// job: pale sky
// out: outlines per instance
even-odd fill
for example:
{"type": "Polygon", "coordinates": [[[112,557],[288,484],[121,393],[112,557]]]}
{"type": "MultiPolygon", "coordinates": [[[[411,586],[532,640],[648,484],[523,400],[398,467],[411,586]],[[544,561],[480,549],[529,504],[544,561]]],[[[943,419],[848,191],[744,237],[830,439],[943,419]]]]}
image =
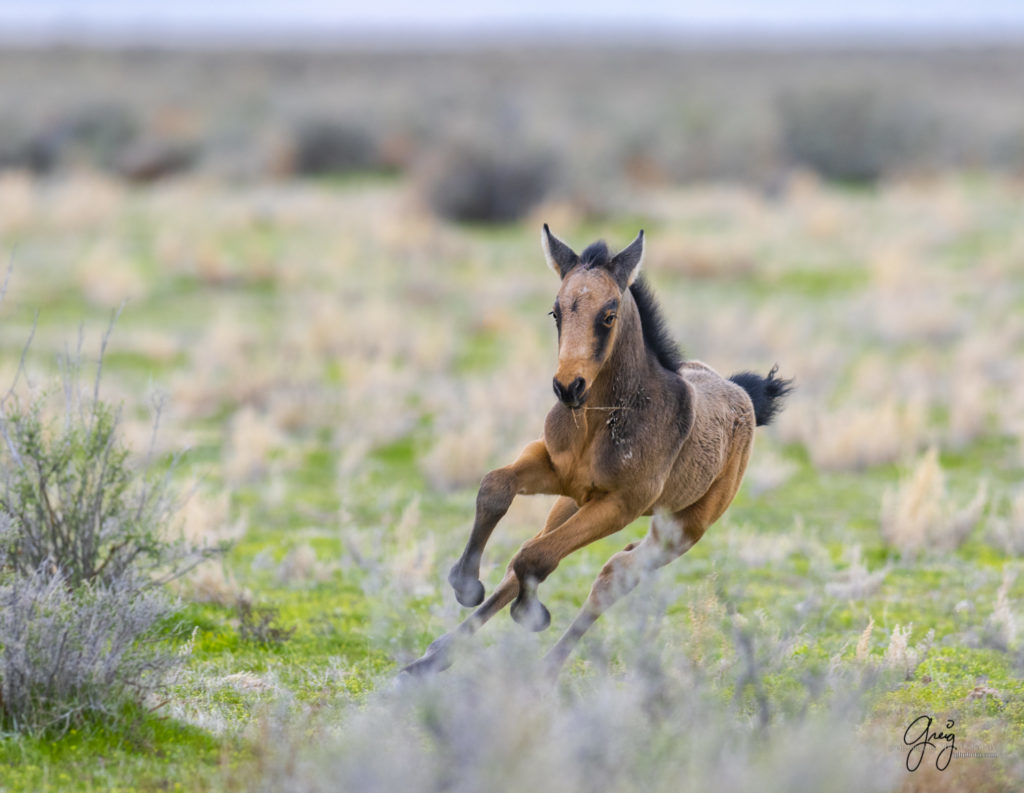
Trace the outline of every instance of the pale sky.
{"type": "Polygon", "coordinates": [[[705,2],[660,2],[656,0],[493,0],[367,0],[331,2],[324,0],[170,0],[0,0],[0,36],[15,37],[21,32],[36,35],[57,34],[64,37],[110,33],[253,35],[261,34],[399,32],[431,34],[535,30],[555,32],[578,30],[647,30],[664,34],[745,33],[794,34],[824,32],[836,35],[864,33],[969,35],[988,34],[1024,35],[1024,0],[933,0],[929,2],[902,2],[898,0],[712,0],[705,2]]]}

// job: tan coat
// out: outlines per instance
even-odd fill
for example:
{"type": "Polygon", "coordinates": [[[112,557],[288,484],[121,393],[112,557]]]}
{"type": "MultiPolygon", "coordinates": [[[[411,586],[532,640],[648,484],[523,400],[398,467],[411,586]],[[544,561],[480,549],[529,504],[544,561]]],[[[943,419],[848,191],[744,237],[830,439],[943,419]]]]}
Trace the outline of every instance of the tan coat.
{"type": "MultiPolygon", "coordinates": [[[[465,550],[448,575],[460,604],[479,607],[454,633],[471,633],[510,602],[514,619],[533,630],[545,629],[551,617],[537,596],[537,589],[567,554],[620,530],[641,515],[654,515],[647,537],[614,555],[601,571],[581,612],[547,657],[555,674],[582,634],[609,605],[636,586],[641,577],[685,553],[725,511],[738,489],[750,455],[755,425],[768,422],[789,389],[789,382],[745,373],[728,380],[700,361],[684,361],[669,336],[650,290],[638,278],[643,256],[643,234],[613,258],[601,242],[589,247],[579,256],[544,227],[542,241],[547,262],[563,280],[553,310],[559,334],[559,360],[552,386],[559,400],[548,414],[542,438],[528,445],[514,462],[484,476],[477,498],[476,518],[465,550]],[[504,579],[486,602],[479,572],[481,556],[492,531],[516,495],[559,494],[542,530],[522,546],[510,563],[504,579]]],[[[448,666],[452,634],[446,634],[404,672],[423,673],[448,666]]]]}

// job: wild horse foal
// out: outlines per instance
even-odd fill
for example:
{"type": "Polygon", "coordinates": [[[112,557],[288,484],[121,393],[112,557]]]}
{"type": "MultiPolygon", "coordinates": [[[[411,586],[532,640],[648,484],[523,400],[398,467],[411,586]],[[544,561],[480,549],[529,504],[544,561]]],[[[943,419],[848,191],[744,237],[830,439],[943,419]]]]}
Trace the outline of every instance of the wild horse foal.
{"type": "Polygon", "coordinates": [[[726,380],[704,363],[684,360],[668,331],[650,289],[639,275],[644,254],[644,232],[614,257],[602,241],[591,245],[578,255],[543,226],[543,255],[562,282],[552,312],[558,333],[558,367],[552,383],[558,401],[547,416],[542,438],[529,444],[512,464],[485,475],[477,497],[475,522],[463,554],[450,571],[449,580],[461,605],[480,607],[457,628],[434,642],[424,656],[403,670],[413,675],[447,668],[455,635],[472,633],[510,602],[513,619],[532,630],[546,629],[551,616],[536,594],[539,586],[568,554],[620,530],[640,515],[653,515],[647,535],[614,555],[603,567],[579,615],[547,656],[550,672],[555,675],[582,635],[611,604],[634,588],[641,578],[685,553],[725,511],[737,492],[749,458],[755,426],[769,423],[790,389],[790,381],[777,378],[774,367],[765,378],[745,371],[726,380]],[[517,495],[558,494],[544,528],[518,550],[498,587],[486,601],[479,573],[482,552],[494,528],[517,495]]]}

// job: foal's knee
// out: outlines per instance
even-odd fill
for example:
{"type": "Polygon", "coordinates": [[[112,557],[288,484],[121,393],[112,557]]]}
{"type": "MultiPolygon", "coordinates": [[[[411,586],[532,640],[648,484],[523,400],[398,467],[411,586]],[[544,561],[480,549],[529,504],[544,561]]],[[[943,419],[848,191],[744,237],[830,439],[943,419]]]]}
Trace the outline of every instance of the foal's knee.
{"type": "Polygon", "coordinates": [[[500,468],[490,472],[483,477],[477,494],[476,505],[478,516],[488,520],[496,520],[501,518],[508,509],[516,493],[516,475],[507,468],[500,468]]]}
{"type": "Polygon", "coordinates": [[[521,584],[530,579],[534,579],[538,582],[544,581],[556,568],[558,564],[557,558],[535,546],[525,543],[510,562],[510,567],[521,584]]]}
{"type": "Polygon", "coordinates": [[[591,589],[588,599],[589,606],[599,614],[617,600],[633,589],[638,583],[641,572],[637,564],[638,560],[634,550],[639,543],[629,543],[622,551],[613,555],[601,569],[591,589]]]}
{"type": "Polygon", "coordinates": [[[599,573],[595,584],[608,580],[615,576],[620,569],[625,565],[629,564],[634,550],[639,544],[638,542],[631,542],[624,547],[623,550],[616,553],[605,563],[599,573]]]}

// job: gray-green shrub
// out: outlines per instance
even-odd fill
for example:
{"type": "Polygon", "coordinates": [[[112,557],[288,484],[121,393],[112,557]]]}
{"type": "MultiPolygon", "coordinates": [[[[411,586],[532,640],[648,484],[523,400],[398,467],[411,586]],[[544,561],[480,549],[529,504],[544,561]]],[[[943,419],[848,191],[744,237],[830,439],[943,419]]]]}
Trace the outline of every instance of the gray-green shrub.
{"type": "Polygon", "coordinates": [[[795,163],[811,168],[825,178],[853,182],[871,182],[899,168],[905,168],[919,160],[928,124],[927,115],[920,106],[873,89],[853,87],[845,88],[833,87],[784,94],[779,101],[782,143],[788,158],[795,163]]]}
{"type": "Polygon", "coordinates": [[[422,169],[420,180],[421,193],[429,207],[439,216],[450,220],[476,222],[510,222],[522,217],[546,196],[556,181],[556,171],[552,158],[539,153],[513,149],[501,149],[470,144],[462,145],[451,144],[422,169]]]}
{"type": "Polygon", "coordinates": [[[142,466],[135,463],[119,438],[119,413],[99,399],[99,371],[92,391],[82,389],[80,355],[64,360],[63,414],[53,421],[45,418],[43,396],[20,400],[12,388],[0,400],[0,727],[31,731],[67,728],[87,712],[114,715],[128,702],[139,702],[162,684],[162,673],[176,661],[162,626],[177,609],[160,585],[211,553],[170,540],[168,529],[175,508],[167,474],[156,471],[148,456],[142,466]]]}
{"type": "Polygon", "coordinates": [[[327,118],[308,118],[296,124],[292,132],[293,142],[294,170],[297,174],[309,176],[347,173],[363,171],[378,170],[382,167],[376,142],[366,130],[354,124],[327,118]]]}
{"type": "Polygon", "coordinates": [[[155,569],[164,563],[167,542],[161,533],[173,510],[166,488],[159,482],[142,483],[118,437],[118,414],[109,406],[96,400],[83,416],[69,410],[59,428],[46,426],[39,401],[24,406],[13,400],[2,426],[7,451],[0,466],[0,508],[10,517],[12,528],[0,542],[7,546],[6,565],[16,576],[27,577],[45,565],[58,569],[71,588],[94,582],[105,584],[121,580],[129,572],[155,569]]]}
{"type": "Polygon", "coordinates": [[[167,596],[134,573],[124,574],[105,583],[95,582],[72,587],[58,567],[43,567],[27,575],[6,575],[0,585],[0,722],[4,727],[22,731],[65,730],[87,712],[115,719],[127,702],[140,702],[160,685],[162,676],[177,659],[159,640],[157,627],[175,611],[167,596]]]}

